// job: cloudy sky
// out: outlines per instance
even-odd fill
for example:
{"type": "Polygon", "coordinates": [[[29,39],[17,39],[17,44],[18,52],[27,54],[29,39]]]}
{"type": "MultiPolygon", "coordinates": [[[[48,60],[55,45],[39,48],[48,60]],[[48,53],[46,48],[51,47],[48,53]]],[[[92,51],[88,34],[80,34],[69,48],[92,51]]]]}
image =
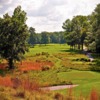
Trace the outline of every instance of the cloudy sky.
{"type": "Polygon", "coordinates": [[[8,12],[11,16],[12,15],[14,8],[18,6],[19,5],[21,5],[23,10],[25,10],[26,13],[27,11],[27,16],[28,18],[27,23],[30,28],[31,26],[35,28],[36,30],[36,32],[47,31],[61,31],[62,29],[62,24],[65,20],[69,18],[71,19],[73,16],[78,15],[86,15],[91,14],[91,13],[94,9],[99,2],[100,4],[100,0],[0,0],[0,15],[2,18],[2,15],[8,12]]]}

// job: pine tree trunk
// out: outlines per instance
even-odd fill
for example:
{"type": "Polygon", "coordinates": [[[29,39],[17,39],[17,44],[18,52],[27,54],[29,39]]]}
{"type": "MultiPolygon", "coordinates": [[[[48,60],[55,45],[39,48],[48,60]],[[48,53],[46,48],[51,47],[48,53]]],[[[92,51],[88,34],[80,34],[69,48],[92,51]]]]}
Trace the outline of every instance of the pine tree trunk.
{"type": "Polygon", "coordinates": [[[83,42],[82,44],[82,52],[83,50],[83,42]]]}
{"type": "Polygon", "coordinates": [[[80,44],[78,44],[78,48],[80,51],[80,44]]]}
{"type": "Polygon", "coordinates": [[[75,44],[74,46],[74,51],[75,49],[75,44]]]}
{"type": "Polygon", "coordinates": [[[72,46],[72,51],[73,49],[73,44],[72,46]]]}

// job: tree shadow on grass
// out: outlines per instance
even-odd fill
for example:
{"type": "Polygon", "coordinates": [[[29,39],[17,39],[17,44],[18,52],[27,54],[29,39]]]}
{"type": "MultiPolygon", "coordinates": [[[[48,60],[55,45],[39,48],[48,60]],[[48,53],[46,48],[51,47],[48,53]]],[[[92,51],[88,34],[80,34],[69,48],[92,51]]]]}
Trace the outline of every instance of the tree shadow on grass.
{"type": "Polygon", "coordinates": [[[90,70],[94,72],[100,73],[100,67],[98,68],[97,66],[96,68],[92,67],[91,68],[90,70]]]}
{"type": "Polygon", "coordinates": [[[67,49],[68,50],[64,49],[66,50],[59,50],[62,52],[68,52],[77,54],[81,54],[84,53],[80,50],[67,49]]]}

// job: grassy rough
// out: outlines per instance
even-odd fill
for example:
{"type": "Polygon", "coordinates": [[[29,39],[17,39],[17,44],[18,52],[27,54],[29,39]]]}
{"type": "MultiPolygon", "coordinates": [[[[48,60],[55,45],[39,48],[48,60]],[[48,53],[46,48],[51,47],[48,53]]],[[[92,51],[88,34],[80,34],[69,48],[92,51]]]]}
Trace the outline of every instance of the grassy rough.
{"type": "MultiPolygon", "coordinates": [[[[33,48],[30,48],[30,52],[29,52],[25,54],[25,58],[23,61],[35,63],[35,62],[39,63],[38,62],[44,63],[42,62],[50,62],[54,65],[52,67],[47,65],[41,67],[44,68],[38,71],[33,71],[35,70],[21,72],[18,68],[12,72],[7,73],[13,78],[17,77],[19,79],[27,79],[31,81],[36,81],[41,86],[61,85],[66,84],[78,84],[79,86],[74,88],[75,95],[70,97],[68,96],[67,98],[76,98],[74,97],[76,96],[80,96],[81,92],[82,94],[82,95],[87,97],[90,93],[93,87],[94,88],[98,90],[96,91],[100,91],[100,86],[99,88],[100,80],[100,75],[98,72],[94,72],[90,70],[97,67],[94,66],[100,67],[99,66],[99,64],[97,63],[100,59],[99,57],[94,56],[96,60],[97,61],[91,62],[90,63],[86,55],[82,54],[80,51],[74,50],[73,51],[69,49],[69,46],[65,44],[61,45],[57,44],[48,44],[47,46],[41,45],[42,46],[37,45],[33,48]]],[[[45,93],[42,94],[40,91],[31,92],[25,91],[19,89],[15,91],[16,90],[9,88],[11,89],[6,90],[3,86],[3,88],[0,88],[0,97],[1,98],[5,100],[6,99],[3,95],[7,93],[7,97],[8,99],[6,100],[9,100],[9,98],[14,98],[16,100],[24,99],[29,100],[40,100],[41,98],[44,100],[46,97],[46,100],[50,100],[65,98],[68,93],[69,90],[65,89],[65,90],[54,91],[56,92],[54,94],[49,92],[45,93]],[[65,95],[65,97],[62,96],[65,95]],[[10,91],[9,93],[7,92],[10,91]],[[59,94],[60,93],[62,94],[59,94]]],[[[0,74],[4,76],[5,76],[3,70],[0,70],[0,74]]],[[[29,67],[28,65],[27,67],[29,67]]],[[[100,95],[100,92],[99,93],[100,95]]]]}

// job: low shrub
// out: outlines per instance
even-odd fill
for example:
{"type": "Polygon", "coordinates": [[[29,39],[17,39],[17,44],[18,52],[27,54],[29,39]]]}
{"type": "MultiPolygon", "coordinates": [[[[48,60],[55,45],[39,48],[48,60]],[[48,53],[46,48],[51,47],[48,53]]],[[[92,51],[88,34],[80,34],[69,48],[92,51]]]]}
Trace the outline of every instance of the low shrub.
{"type": "Polygon", "coordinates": [[[17,92],[15,96],[16,97],[25,98],[25,92],[23,91],[19,91],[21,92],[17,92]]]}
{"type": "Polygon", "coordinates": [[[99,100],[99,96],[98,92],[94,89],[93,88],[90,94],[90,100],[99,100]]]}
{"type": "Polygon", "coordinates": [[[100,60],[96,60],[96,65],[100,66],[100,60]]]}
{"type": "Polygon", "coordinates": [[[72,85],[74,84],[70,81],[62,81],[62,85],[72,85]]]}
{"type": "Polygon", "coordinates": [[[50,69],[50,66],[48,65],[44,66],[42,66],[42,71],[46,71],[50,69]]]}
{"type": "Polygon", "coordinates": [[[62,94],[58,93],[57,92],[54,96],[54,100],[64,100],[64,96],[62,94]]]}
{"type": "Polygon", "coordinates": [[[49,53],[47,52],[43,52],[39,53],[36,53],[35,56],[41,56],[42,55],[49,56],[49,53]]]}
{"type": "Polygon", "coordinates": [[[0,75],[4,75],[4,70],[0,69],[0,75]]]}
{"type": "Polygon", "coordinates": [[[71,60],[74,61],[79,61],[90,62],[90,59],[84,58],[78,58],[76,59],[71,60]]]}
{"type": "Polygon", "coordinates": [[[13,85],[12,87],[16,89],[17,88],[21,85],[21,80],[17,78],[11,78],[11,83],[12,81],[13,85]]]}

